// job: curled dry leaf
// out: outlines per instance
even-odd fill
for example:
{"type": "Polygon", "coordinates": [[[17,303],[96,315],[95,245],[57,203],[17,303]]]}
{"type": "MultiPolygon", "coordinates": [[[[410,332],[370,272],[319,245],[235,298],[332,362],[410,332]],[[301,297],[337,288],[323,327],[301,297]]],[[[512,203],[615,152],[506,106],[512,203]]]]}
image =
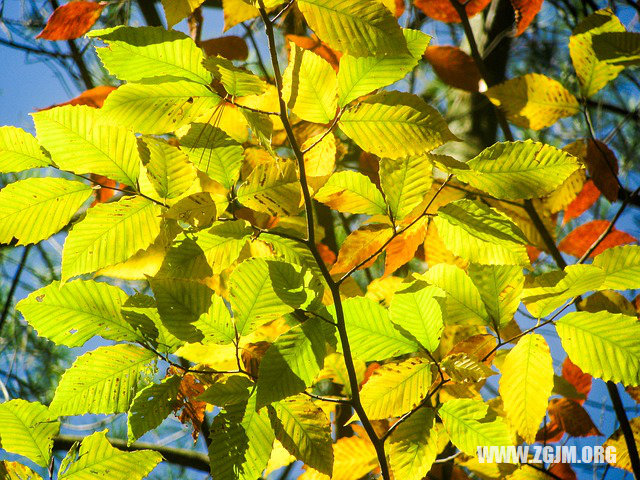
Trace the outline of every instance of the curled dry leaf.
{"type": "Polygon", "coordinates": [[[48,20],[46,25],[42,32],[35,37],[47,40],[68,40],[80,37],[90,30],[100,16],[102,11],[107,4],[106,2],[74,1],[56,8],[48,20]]]}

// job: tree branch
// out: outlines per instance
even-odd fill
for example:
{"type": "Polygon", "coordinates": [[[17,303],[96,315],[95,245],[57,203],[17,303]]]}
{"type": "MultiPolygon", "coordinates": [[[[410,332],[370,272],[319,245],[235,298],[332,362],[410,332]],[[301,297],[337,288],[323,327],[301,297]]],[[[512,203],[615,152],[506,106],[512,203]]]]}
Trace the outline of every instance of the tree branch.
{"type": "Polygon", "coordinates": [[[27,262],[27,258],[33,245],[27,245],[24,249],[22,256],[15,273],[10,287],[5,300],[0,318],[0,335],[3,328],[13,301],[13,298],[18,287],[23,270],[27,262]]]}
{"type": "Polygon", "coordinates": [[[283,82],[278,60],[273,25],[268,16],[263,0],[258,0],[260,14],[265,26],[269,47],[270,54],[278,95],[280,110],[280,117],[297,162],[300,176],[300,183],[305,203],[305,211],[307,226],[307,234],[306,243],[316,262],[331,292],[335,308],[337,326],[352,394],[352,404],[366,432],[375,448],[383,480],[390,480],[390,473],[384,448],[384,444],[377,435],[361,403],[359,392],[359,386],[346,327],[344,313],[338,283],[334,282],[316,246],[313,206],[305,171],[304,155],[299,146],[288,118],[287,107],[282,95],[282,88],[283,82]]]}
{"type": "MultiPolygon", "coordinates": [[[[150,443],[137,442],[129,446],[125,440],[109,438],[108,439],[112,446],[121,450],[128,451],[151,450],[160,453],[167,462],[174,464],[199,470],[208,473],[210,470],[209,463],[209,459],[207,455],[196,451],[160,446],[150,443]]],[[[72,435],[57,435],[53,441],[53,450],[69,450],[74,443],[83,441],[84,437],[72,435]]]]}

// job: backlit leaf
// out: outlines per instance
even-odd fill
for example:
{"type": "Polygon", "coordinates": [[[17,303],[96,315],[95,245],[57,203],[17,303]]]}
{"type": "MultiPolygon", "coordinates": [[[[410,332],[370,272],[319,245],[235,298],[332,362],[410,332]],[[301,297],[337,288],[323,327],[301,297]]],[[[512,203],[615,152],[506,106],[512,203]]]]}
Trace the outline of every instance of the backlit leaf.
{"type": "MultiPolygon", "coordinates": [[[[414,4],[424,12],[428,16],[436,20],[449,23],[460,23],[461,20],[454,7],[451,5],[450,0],[414,0],[414,4]]],[[[472,0],[465,2],[457,0],[464,5],[467,16],[472,17],[483,10],[490,2],[490,0],[472,0]]]]}
{"type": "Polygon", "coordinates": [[[7,173],[18,172],[29,169],[49,166],[50,162],[36,139],[30,134],[19,128],[10,126],[2,126],[0,129],[0,173],[7,173]]]}
{"type": "Polygon", "coordinates": [[[595,185],[593,181],[589,178],[584,184],[582,189],[578,195],[566,208],[563,217],[563,224],[565,224],[571,220],[579,217],[590,208],[597,201],[600,196],[600,190],[595,185]]]}
{"type": "Polygon", "coordinates": [[[164,10],[168,28],[171,28],[183,19],[187,17],[205,1],[203,0],[162,0],[162,4],[164,10]]]}
{"type": "Polygon", "coordinates": [[[389,461],[395,476],[406,480],[422,480],[429,471],[438,453],[438,430],[435,426],[435,412],[428,408],[422,408],[417,411],[396,428],[389,438],[389,461]]]}
{"type": "Polygon", "coordinates": [[[380,160],[380,171],[381,185],[394,220],[399,221],[405,218],[416,206],[420,204],[430,189],[432,176],[432,164],[424,157],[405,157],[397,160],[385,159],[380,160]]]}
{"type": "Polygon", "coordinates": [[[385,215],[387,212],[387,207],[383,196],[379,189],[364,175],[358,172],[348,170],[334,173],[316,194],[315,199],[339,211],[348,213],[373,215],[380,214],[385,215]]]}
{"type": "Polygon", "coordinates": [[[478,92],[481,80],[481,75],[473,59],[466,53],[459,48],[454,46],[442,46],[429,46],[424,53],[425,59],[430,63],[438,77],[445,83],[453,87],[472,92],[478,92]]]}
{"type": "MultiPolygon", "coordinates": [[[[622,429],[618,428],[606,441],[603,445],[606,451],[610,451],[609,447],[615,448],[615,462],[610,463],[615,467],[625,470],[629,472],[633,472],[627,444],[622,429]]],[[[629,420],[631,427],[632,434],[635,439],[640,438],[640,416],[629,420]]]]}
{"type": "Polygon", "coordinates": [[[606,276],[604,281],[600,288],[605,289],[623,290],[640,288],[640,247],[636,246],[621,246],[608,249],[595,257],[592,265],[599,267],[604,271],[606,276]]]}
{"type": "Polygon", "coordinates": [[[242,185],[238,188],[237,197],[239,202],[255,210],[267,213],[273,216],[283,215],[288,216],[293,215],[299,211],[302,195],[296,166],[293,161],[284,161],[257,165],[242,185]]]}
{"type": "Polygon", "coordinates": [[[511,0],[511,3],[514,9],[516,20],[516,36],[522,35],[526,29],[541,9],[544,0],[511,0]]]}
{"type": "Polygon", "coordinates": [[[108,2],[76,1],[55,8],[55,10],[49,18],[43,31],[39,33],[36,37],[48,40],[65,40],[74,39],[82,36],[93,26],[100,16],[102,11],[108,2]]]}
{"type": "Polygon", "coordinates": [[[266,86],[265,82],[255,75],[248,71],[234,66],[231,61],[219,56],[210,56],[204,62],[205,68],[211,72],[216,80],[221,82],[226,92],[233,97],[240,97],[250,95],[260,95],[266,90],[266,86]]]}
{"type": "MultiPolygon", "coordinates": [[[[593,221],[580,225],[563,238],[558,245],[558,249],[562,252],[567,253],[576,257],[581,257],[601,236],[608,229],[610,222],[606,220],[593,220],[593,221]]],[[[601,253],[610,248],[631,243],[635,243],[639,240],[625,232],[621,231],[614,227],[598,245],[590,255],[592,257],[601,253]]]]}
{"type": "Polygon", "coordinates": [[[469,275],[478,289],[485,306],[495,326],[501,327],[511,321],[520,303],[524,282],[524,278],[521,267],[516,266],[496,265],[486,266],[471,264],[468,270],[469,275]]]}
{"type": "Polygon", "coordinates": [[[146,165],[147,174],[158,195],[164,199],[172,199],[183,195],[191,186],[195,180],[196,176],[196,172],[192,165],[189,163],[188,158],[181,150],[171,145],[164,141],[150,137],[147,137],[142,140],[147,149],[149,154],[148,161],[146,165]]]}
{"type": "Polygon", "coordinates": [[[45,240],[67,225],[78,210],[92,194],[92,188],[84,183],[58,178],[45,177],[40,179],[35,177],[10,183],[0,191],[0,242],[7,244],[11,242],[13,238],[17,238],[17,245],[25,245],[45,240]]]}
{"type": "Polygon", "coordinates": [[[333,273],[345,273],[355,268],[365,268],[370,265],[388,242],[392,238],[394,231],[389,225],[383,224],[372,224],[365,225],[350,234],[345,240],[340,249],[337,260],[330,271],[333,273]]]}

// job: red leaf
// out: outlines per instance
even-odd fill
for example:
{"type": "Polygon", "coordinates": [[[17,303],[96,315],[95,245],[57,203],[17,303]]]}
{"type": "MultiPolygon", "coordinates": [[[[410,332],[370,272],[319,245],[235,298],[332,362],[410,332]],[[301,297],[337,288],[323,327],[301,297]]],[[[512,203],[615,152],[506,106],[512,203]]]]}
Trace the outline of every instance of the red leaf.
{"type": "Polygon", "coordinates": [[[99,86],[83,92],[79,95],[68,101],[63,103],[52,105],[41,110],[47,110],[56,107],[67,105],[84,105],[96,108],[101,108],[103,105],[105,100],[110,93],[116,89],[116,87],[108,86],[99,86]]]}
{"type": "Polygon", "coordinates": [[[95,23],[98,19],[107,2],[74,1],[62,6],[56,8],[48,20],[44,30],[35,37],[49,40],[68,40],[80,37],[86,33],[95,23]]]}
{"type": "Polygon", "coordinates": [[[566,207],[563,219],[563,225],[571,220],[580,216],[596,202],[600,195],[600,190],[596,187],[594,182],[590,179],[586,181],[577,197],[566,207]]]}
{"type": "MultiPolygon", "coordinates": [[[[424,12],[428,16],[436,20],[449,23],[460,23],[461,19],[452,5],[451,6],[450,0],[415,0],[414,4],[424,12]]],[[[461,4],[466,3],[466,12],[468,17],[471,17],[482,11],[490,2],[492,0],[470,0],[466,2],[458,0],[461,4]]]]}
{"type": "Polygon", "coordinates": [[[481,76],[475,63],[471,57],[457,47],[451,46],[429,46],[425,52],[424,57],[432,66],[435,72],[443,82],[453,87],[472,92],[477,92],[479,89],[479,84],[481,76]]]}
{"type": "MultiPolygon", "coordinates": [[[[602,234],[608,227],[610,222],[606,220],[594,220],[578,227],[568,234],[558,245],[558,250],[576,257],[581,257],[602,234]]],[[[613,247],[637,242],[637,239],[625,232],[613,228],[611,231],[591,254],[590,257],[595,256],[607,249],[613,247]]]]}
{"type": "Polygon", "coordinates": [[[243,38],[236,36],[224,36],[222,37],[209,39],[201,42],[200,46],[208,56],[214,56],[218,55],[231,60],[245,61],[248,57],[248,46],[243,38]]]}
{"type": "Polygon", "coordinates": [[[572,400],[565,398],[554,398],[549,403],[548,412],[551,419],[563,430],[570,435],[576,437],[597,436],[602,435],[593,423],[587,411],[578,403],[572,400]]]}
{"type": "Polygon", "coordinates": [[[543,0],[510,0],[514,9],[517,29],[515,35],[518,36],[522,34],[540,10],[542,6],[543,0]]]}
{"type": "Polygon", "coordinates": [[[562,367],[562,375],[568,382],[574,386],[577,392],[585,396],[585,400],[576,400],[578,403],[583,404],[591,390],[592,384],[592,376],[584,372],[571,361],[569,357],[566,357],[562,367]]]}
{"type": "Polygon", "coordinates": [[[595,184],[605,197],[611,202],[615,202],[618,198],[619,186],[617,179],[618,170],[618,162],[614,153],[603,142],[596,140],[588,140],[587,147],[587,153],[584,160],[588,168],[589,173],[595,184]]]}

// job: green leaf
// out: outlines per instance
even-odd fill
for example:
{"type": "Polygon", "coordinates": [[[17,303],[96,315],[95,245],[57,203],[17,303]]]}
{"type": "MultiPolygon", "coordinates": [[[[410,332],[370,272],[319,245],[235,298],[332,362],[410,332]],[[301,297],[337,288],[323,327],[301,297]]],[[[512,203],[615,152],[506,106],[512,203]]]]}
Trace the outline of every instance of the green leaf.
{"type": "Polygon", "coordinates": [[[346,54],[357,56],[377,56],[407,54],[406,42],[397,21],[386,7],[381,3],[374,0],[353,0],[347,3],[340,0],[299,0],[298,7],[314,32],[332,48],[346,54]]]}
{"type": "Polygon", "coordinates": [[[60,469],[59,480],[94,480],[98,478],[108,478],[112,480],[141,480],[149,474],[162,460],[162,454],[149,450],[143,450],[131,452],[122,451],[112,447],[107,438],[106,431],[96,432],[84,438],[77,451],[71,450],[63,460],[60,469]]]}
{"type": "Polygon", "coordinates": [[[601,268],[605,273],[606,277],[599,289],[610,289],[617,290],[640,289],[640,247],[636,246],[620,246],[608,249],[594,258],[592,265],[601,268]]]}
{"type": "Polygon", "coordinates": [[[45,406],[36,402],[28,402],[22,399],[16,399],[0,403],[0,447],[8,452],[26,457],[41,467],[48,467],[53,443],[53,438],[58,432],[60,425],[58,421],[50,420],[49,409],[45,406]]]}
{"type": "Polygon", "coordinates": [[[495,327],[500,328],[512,320],[519,305],[523,291],[524,277],[521,267],[505,265],[487,265],[469,264],[468,274],[477,288],[488,313],[495,327]]]}
{"type": "Polygon", "coordinates": [[[129,445],[139,438],[147,432],[159,426],[163,421],[167,417],[172,413],[178,402],[177,397],[181,381],[181,376],[173,375],[162,380],[162,382],[157,384],[151,384],[140,390],[134,398],[129,409],[127,418],[128,436],[128,443],[129,445]]]}
{"type": "Polygon", "coordinates": [[[212,384],[206,391],[197,397],[198,400],[203,401],[216,406],[223,406],[246,402],[249,398],[251,392],[250,387],[254,384],[244,375],[233,375],[226,378],[226,382],[217,381],[212,384]]]}
{"type": "Polygon", "coordinates": [[[387,215],[387,208],[385,200],[382,194],[369,178],[358,172],[347,170],[334,173],[316,194],[315,199],[327,205],[332,208],[345,213],[375,215],[379,214],[382,215],[387,215]]]}
{"type": "Polygon", "coordinates": [[[444,243],[451,252],[471,262],[482,264],[505,265],[529,265],[529,260],[525,246],[528,242],[522,231],[504,214],[480,202],[466,199],[462,199],[450,203],[440,208],[434,220],[439,234],[444,243]]]}
{"type": "Polygon", "coordinates": [[[233,97],[239,97],[251,95],[260,95],[266,91],[267,84],[257,76],[246,70],[234,66],[232,62],[220,56],[213,56],[207,58],[204,62],[205,68],[211,72],[216,80],[219,80],[227,93],[233,97]]]}
{"type": "Polygon", "coordinates": [[[400,416],[418,405],[427,395],[432,382],[431,365],[429,360],[419,357],[414,357],[409,359],[385,364],[375,370],[360,392],[362,404],[369,418],[374,420],[400,416]]]}
{"type": "Polygon", "coordinates": [[[126,197],[115,203],[99,204],[88,211],[87,216],[73,227],[65,241],[62,257],[62,280],[65,281],[74,276],[85,273],[94,272],[101,268],[123,262],[140,250],[148,247],[160,233],[161,210],[158,205],[142,197],[126,197]]]}
{"type": "Polygon", "coordinates": [[[228,405],[225,410],[214,418],[211,430],[211,441],[209,451],[211,463],[211,471],[216,473],[217,478],[221,480],[254,480],[260,477],[269,459],[275,438],[266,408],[256,411],[256,396],[252,395],[247,401],[236,404],[228,405]]]}
{"type": "Polygon", "coordinates": [[[640,384],[640,324],[635,316],[620,314],[613,314],[606,311],[597,312],[572,312],[557,320],[556,328],[563,347],[572,361],[585,372],[606,381],[621,382],[626,386],[636,386],[640,384]]]}
{"type": "Polygon", "coordinates": [[[275,403],[269,411],[271,423],[276,437],[290,453],[313,469],[327,475],[332,475],[333,469],[333,448],[331,434],[331,424],[322,409],[318,407],[307,397],[300,395],[275,403]]]}
{"type": "Polygon", "coordinates": [[[293,113],[302,119],[310,122],[326,124],[332,121],[336,114],[337,108],[337,78],[332,66],[325,60],[311,51],[300,48],[294,43],[290,41],[290,56],[289,63],[283,74],[282,96],[293,113]]]}
{"type": "Polygon", "coordinates": [[[424,280],[446,292],[445,301],[445,323],[449,325],[466,325],[470,324],[487,325],[489,317],[479,291],[465,271],[455,265],[443,264],[437,264],[429,269],[425,274],[421,276],[424,280]]]}
{"type": "Polygon", "coordinates": [[[417,30],[403,29],[402,31],[407,43],[409,54],[402,54],[390,56],[363,56],[343,55],[340,59],[340,65],[337,79],[338,83],[339,106],[343,107],[354,100],[358,98],[402,79],[417,66],[432,37],[417,30]]]}
{"type": "Polygon", "coordinates": [[[582,93],[585,97],[591,97],[609,82],[617,77],[624,67],[611,65],[604,61],[599,60],[594,50],[593,41],[594,36],[609,32],[624,32],[625,28],[611,10],[607,8],[595,12],[581,21],[573,31],[569,41],[569,51],[580,85],[582,93]]]}
{"type": "Polygon", "coordinates": [[[0,191],[0,243],[9,244],[15,236],[18,245],[24,245],[38,242],[47,238],[56,233],[70,222],[74,215],[91,195],[93,189],[86,184],[61,178],[43,177],[45,178],[29,178],[10,183],[0,191]]]}
{"type": "Polygon", "coordinates": [[[238,335],[246,335],[258,326],[292,311],[297,308],[310,303],[317,297],[319,292],[305,289],[305,272],[298,266],[280,261],[256,258],[243,261],[232,273],[230,279],[231,303],[238,335]]]}
{"type": "Polygon", "coordinates": [[[419,155],[424,154],[450,141],[458,139],[450,131],[444,119],[438,111],[428,105],[416,95],[395,91],[386,91],[370,97],[345,112],[340,119],[339,125],[343,132],[364,150],[381,157],[398,158],[410,155],[419,155]]]}
{"type": "Polygon", "coordinates": [[[197,243],[202,250],[214,274],[218,274],[229,267],[238,259],[243,248],[250,238],[253,231],[249,224],[242,220],[216,222],[209,230],[197,232],[195,238],[197,243]]]}
{"type": "Polygon", "coordinates": [[[524,141],[498,143],[486,149],[466,164],[471,170],[457,171],[457,177],[472,186],[489,193],[497,198],[511,200],[517,200],[542,197],[552,192],[559,186],[575,171],[580,167],[578,160],[567,152],[548,145],[528,140],[524,141]]]}
{"type": "Polygon", "coordinates": [[[0,129],[0,173],[6,173],[19,172],[33,168],[46,167],[52,164],[38,142],[32,135],[19,128],[11,126],[2,126],[0,129]]]}
{"type": "Polygon", "coordinates": [[[304,321],[282,334],[275,341],[267,350],[260,364],[257,387],[257,398],[256,402],[258,408],[286,398],[301,392],[310,386],[323,365],[324,358],[326,354],[325,337],[321,320],[315,317],[304,321]]]}
{"type": "Polygon", "coordinates": [[[155,358],[154,354],[140,347],[128,344],[115,345],[100,347],[77,358],[73,364],[62,376],[49,408],[53,416],[81,415],[86,413],[105,414],[126,412],[143,382],[142,375],[150,371],[150,363],[155,358]]]}
{"type": "Polygon", "coordinates": [[[206,313],[202,314],[193,325],[203,334],[202,344],[215,344],[224,345],[233,343],[236,338],[236,334],[234,324],[229,311],[223,299],[217,295],[213,294],[211,301],[211,305],[206,313]]]}
{"type": "Polygon", "coordinates": [[[196,171],[188,159],[187,155],[177,148],[163,140],[151,137],[147,137],[141,140],[147,148],[142,157],[147,161],[146,165],[147,175],[159,197],[163,199],[173,199],[182,195],[189,190],[196,178],[196,171]]]}
{"type": "Polygon", "coordinates": [[[411,213],[415,207],[419,205],[430,190],[432,182],[432,164],[424,157],[405,157],[398,159],[381,159],[379,169],[381,186],[394,219],[401,220],[411,213]]]}
{"type": "Polygon", "coordinates": [[[180,138],[181,147],[187,154],[192,163],[201,171],[221,184],[227,189],[231,189],[238,179],[240,170],[244,160],[244,151],[241,145],[230,137],[222,130],[209,124],[195,123],[189,126],[188,132],[180,138]]]}
{"type": "Polygon", "coordinates": [[[219,104],[221,100],[219,96],[211,91],[209,87],[198,83],[183,80],[153,84],[136,84],[132,83],[123,85],[109,95],[101,109],[105,119],[111,124],[121,125],[140,133],[149,134],[163,134],[174,131],[212,112],[219,104]]]}
{"type": "Polygon", "coordinates": [[[488,412],[489,406],[481,401],[463,398],[446,401],[439,409],[438,413],[453,444],[466,454],[475,457],[477,453],[477,446],[507,446],[512,445],[507,427],[501,418],[496,418],[492,412],[488,412]]]}
{"type": "Polygon", "coordinates": [[[195,324],[201,316],[206,314],[212,305],[212,298],[213,292],[209,287],[198,281],[186,278],[156,277],[149,280],[156,299],[158,311],[163,324],[169,331],[178,338],[190,343],[203,342],[204,335],[195,324]]]}
{"type": "MultiPolygon", "coordinates": [[[[363,297],[353,297],[343,301],[344,318],[353,356],[359,360],[366,361],[377,361],[415,352],[420,348],[416,340],[406,337],[390,320],[388,311],[378,303],[363,297]]],[[[335,308],[333,305],[326,308],[335,319],[335,308]]]]}
{"type": "Polygon", "coordinates": [[[394,430],[389,439],[389,461],[395,477],[405,480],[421,480],[427,475],[438,453],[438,431],[435,427],[435,412],[428,408],[422,408],[415,412],[394,430]]]}
{"type": "Polygon", "coordinates": [[[120,341],[126,340],[133,341],[139,339],[139,335],[129,323],[122,316],[121,309],[128,297],[121,289],[102,282],[77,280],[63,285],[57,280],[49,285],[33,292],[17,304],[16,308],[30,325],[37,331],[39,336],[47,338],[56,344],[71,347],[81,346],[95,335],[99,335],[106,339],[120,341]]]}
{"type": "Polygon", "coordinates": [[[556,270],[542,274],[536,277],[530,275],[526,277],[522,300],[531,314],[538,318],[546,316],[561,306],[568,300],[594,290],[600,290],[605,279],[605,274],[601,269],[592,265],[577,264],[566,267],[564,271],[556,270]]]}
{"type": "Polygon", "coordinates": [[[554,372],[551,354],[545,339],[539,334],[529,334],[521,338],[516,345],[507,355],[501,367],[500,391],[506,416],[514,431],[529,444],[534,443],[541,422],[545,414],[548,404],[548,400],[552,393],[554,372]]]}
{"type": "Polygon", "coordinates": [[[91,31],[86,35],[93,38],[98,37],[108,45],[106,48],[96,48],[97,54],[107,70],[113,75],[122,80],[130,82],[141,82],[157,77],[172,77],[189,80],[207,85],[211,82],[211,75],[202,65],[204,54],[190,37],[181,32],[165,29],[161,27],[138,27],[118,26],[113,28],[91,31]]]}
{"type": "Polygon", "coordinates": [[[440,338],[444,327],[443,318],[445,307],[445,293],[437,287],[428,285],[424,282],[418,281],[400,291],[396,292],[391,301],[389,312],[391,321],[410,334],[424,346],[427,350],[432,352],[436,350],[440,342],[440,338]]]}
{"type": "Polygon", "coordinates": [[[210,226],[216,218],[218,206],[215,198],[213,198],[209,192],[199,192],[187,196],[181,199],[171,206],[164,215],[166,219],[170,219],[182,222],[198,228],[210,226]]]}
{"type": "MultiPolygon", "coordinates": [[[[136,186],[140,170],[140,159],[134,134],[122,126],[104,124],[104,116],[100,110],[91,107],[79,105],[80,106],[62,106],[32,114],[37,132],[38,139],[51,155],[53,161],[59,168],[79,174],[93,173],[102,175],[130,186],[136,186]]],[[[112,98],[114,91],[108,98],[112,98]]]]}
{"type": "Polygon", "coordinates": [[[270,246],[275,257],[280,258],[286,262],[301,266],[315,274],[319,278],[321,278],[321,273],[316,262],[308,248],[298,241],[283,237],[276,234],[263,233],[259,235],[259,240],[264,242],[270,246]]]}
{"type": "Polygon", "coordinates": [[[281,161],[283,162],[264,163],[257,165],[237,191],[237,198],[240,203],[260,212],[265,212],[273,216],[290,216],[299,212],[302,195],[296,164],[292,161],[281,161]]]}

